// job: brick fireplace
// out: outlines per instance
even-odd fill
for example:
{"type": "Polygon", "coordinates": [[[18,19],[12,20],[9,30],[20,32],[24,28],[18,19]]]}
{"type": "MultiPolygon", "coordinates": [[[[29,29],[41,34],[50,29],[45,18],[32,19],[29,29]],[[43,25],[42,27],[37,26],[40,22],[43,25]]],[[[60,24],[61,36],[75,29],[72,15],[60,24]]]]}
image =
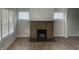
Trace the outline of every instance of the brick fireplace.
{"type": "Polygon", "coordinates": [[[43,40],[43,41],[48,39],[49,40],[53,38],[53,32],[54,34],[53,30],[54,26],[53,28],[54,24],[54,22],[52,21],[31,21],[30,24],[30,36],[31,40],[40,40],[38,41],[42,40],[43,40]]]}

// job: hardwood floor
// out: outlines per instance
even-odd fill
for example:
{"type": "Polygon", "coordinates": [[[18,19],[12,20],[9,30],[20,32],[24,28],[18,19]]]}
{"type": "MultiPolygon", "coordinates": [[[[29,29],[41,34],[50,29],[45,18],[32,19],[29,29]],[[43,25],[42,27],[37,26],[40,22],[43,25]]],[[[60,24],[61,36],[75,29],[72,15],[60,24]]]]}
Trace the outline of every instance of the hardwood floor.
{"type": "Polygon", "coordinates": [[[29,42],[29,38],[17,38],[15,42],[7,49],[10,50],[78,50],[79,48],[79,38],[67,38],[69,39],[63,38],[55,38],[56,42],[29,42]]]}

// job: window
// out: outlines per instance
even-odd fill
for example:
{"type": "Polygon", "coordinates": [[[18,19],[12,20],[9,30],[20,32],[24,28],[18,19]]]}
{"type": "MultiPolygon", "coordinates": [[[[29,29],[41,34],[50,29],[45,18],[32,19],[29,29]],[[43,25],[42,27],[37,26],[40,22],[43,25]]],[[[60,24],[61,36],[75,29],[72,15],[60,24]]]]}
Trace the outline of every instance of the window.
{"type": "Polygon", "coordinates": [[[29,18],[29,12],[18,12],[18,19],[21,20],[21,19],[24,20],[28,20],[29,18]]]}
{"type": "Polygon", "coordinates": [[[6,9],[0,9],[3,11],[0,11],[1,12],[3,13],[0,13],[0,41],[2,37],[3,38],[11,33],[15,32],[14,31],[14,22],[15,18],[14,15],[15,17],[14,11],[6,9]]]}
{"type": "Polygon", "coordinates": [[[8,10],[6,9],[2,9],[2,38],[6,36],[7,34],[8,36],[8,10]]]}
{"type": "Polygon", "coordinates": [[[9,11],[9,33],[13,33],[14,31],[14,12],[13,11],[9,11]]]}
{"type": "Polygon", "coordinates": [[[55,12],[54,15],[54,19],[64,19],[64,13],[62,12],[55,12]]]}
{"type": "Polygon", "coordinates": [[[0,14],[0,41],[1,39],[1,12],[0,14]]]}

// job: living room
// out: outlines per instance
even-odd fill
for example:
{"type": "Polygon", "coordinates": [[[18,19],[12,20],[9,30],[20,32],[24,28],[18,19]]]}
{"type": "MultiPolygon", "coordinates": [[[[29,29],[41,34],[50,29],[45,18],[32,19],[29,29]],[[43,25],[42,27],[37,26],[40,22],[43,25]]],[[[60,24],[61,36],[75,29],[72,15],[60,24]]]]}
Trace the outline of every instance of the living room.
{"type": "Polygon", "coordinates": [[[10,50],[57,50],[55,49],[59,50],[64,49],[62,50],[67,49],[79,49],[77,46],[74,45],[78,44],[78,40],[75,39],[78,39],[78,33],[79,35],[78,30],[79,32],[78,27],[78,19],[79,19],[78,17],[79,13],[78,9],[72,8],[9,8],[11,9],[7,8],[8,9],[4,8],[2,8],[4,9],[0,9],[0,16],[1,14],[0,21],[1,21],[0,24],[0,34],[1,32],[0,37],[1,40],[0,45],[0,49],[3,50],[9,49],[10,50]],[[75,14],[76,16],[76,17],[74,16],[75,14]]]}

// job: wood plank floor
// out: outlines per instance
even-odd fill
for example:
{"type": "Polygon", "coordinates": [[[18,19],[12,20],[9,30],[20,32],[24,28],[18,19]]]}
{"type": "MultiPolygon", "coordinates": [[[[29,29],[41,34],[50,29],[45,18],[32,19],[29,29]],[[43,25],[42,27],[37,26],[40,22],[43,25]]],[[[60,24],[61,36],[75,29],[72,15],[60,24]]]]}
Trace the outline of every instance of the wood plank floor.
{"type": "Polygon", "coordinates": [[[17,38],[15,42],[7,49],[10,50],[79,50],[79,38],[67,38],[69,39],[63,38],[55,38],[56,42],[29,42],[29,38],[17,38]]]}

